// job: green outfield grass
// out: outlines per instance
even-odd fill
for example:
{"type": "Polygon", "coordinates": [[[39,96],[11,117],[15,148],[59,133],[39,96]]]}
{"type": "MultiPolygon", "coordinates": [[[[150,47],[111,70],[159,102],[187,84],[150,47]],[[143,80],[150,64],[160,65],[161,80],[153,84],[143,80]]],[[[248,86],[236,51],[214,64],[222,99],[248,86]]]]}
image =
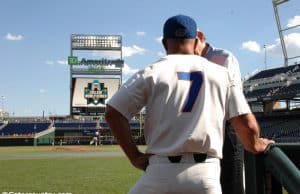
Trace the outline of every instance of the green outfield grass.
{"type": "MultiPolygon", "coordinates": [[[[126,194],[139,178],[143,172],[136,169],[132,166],[124,155],[119,146],[100,146],[96,147],[92,146],[33,146],[29,147],[0,147],[0,194],[4,192],[27,193],[57,193],[88,194],[126,194]]],[[[284,189],[283,194],[288,194],[284,189]]],[[[140,147],[142,151],[146,147],[140,147]]]]}
{"type": "Polygon", "coordinates": [[[41,147],[0,147],[0,193],[5,192],[46,192],[50,193],[67,192],[75,194],[80,193],[119,194],[126,193],[141,176],[142,172],[134,168],[124,156],[118,146],[100,146],[96,148],[92,147],[82,147],[78,150],[74,150],[69,147],[41,147]],[[111,156],[107,154],[112,152],[111,156]]]}

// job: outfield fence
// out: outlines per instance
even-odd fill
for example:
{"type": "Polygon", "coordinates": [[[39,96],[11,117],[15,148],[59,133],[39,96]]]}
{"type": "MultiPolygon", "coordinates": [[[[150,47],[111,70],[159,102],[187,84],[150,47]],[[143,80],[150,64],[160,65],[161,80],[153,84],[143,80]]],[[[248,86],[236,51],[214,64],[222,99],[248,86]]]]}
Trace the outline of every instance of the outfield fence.
{"type": "MultiPolygon", "coordinates": [[[[40,137],[35,137],[34,135],[26,136],[4,136],[0,137],[0,146],[30,146],[51,145],[84,145],[95,144],[95,141],[93,141],[93,136],[79,135],[69,135],[55,136],[55,133],[50,133],[40,137]]],[[[109,135],[99,136],[97,143],[97,145],[112,145],[117,144],[117,142],[113,135],[109,135]]],[[[144,137],[137,135],[136,136],[132,136],[134,141],[139,145],[144,145],[145,143],[144,137]]]]}

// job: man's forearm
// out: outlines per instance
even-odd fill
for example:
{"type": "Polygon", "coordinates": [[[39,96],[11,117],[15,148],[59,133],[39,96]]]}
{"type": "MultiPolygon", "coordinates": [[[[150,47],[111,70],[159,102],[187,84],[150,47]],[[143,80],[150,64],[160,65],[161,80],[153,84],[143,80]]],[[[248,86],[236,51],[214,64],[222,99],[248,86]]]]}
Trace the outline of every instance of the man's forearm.
{"type": "Polygon", "coordinates": [[[105,116],[107,122],[112,132],[112,133],[127,156],[131,161],[137,156],[139,152],[137,147],[135,143],[132,140],[131,134],[130,131],[130,126],[128,120],[121,114],[113,108],[108,105],[107,110],[105,116]]]}
{"type": "Polygon", "coordinates": [[[260,137],[260,129],[258,124],[253,114],[245,114],[247,115],[242,115],[231,119],[230,122],[234,128],[238,137],[246,150],[251,152],[254,153],[259,153],[263,151],[264,151],[268,144],[273,143],[275,142],[267,139],[261,138],[260,137]]]}

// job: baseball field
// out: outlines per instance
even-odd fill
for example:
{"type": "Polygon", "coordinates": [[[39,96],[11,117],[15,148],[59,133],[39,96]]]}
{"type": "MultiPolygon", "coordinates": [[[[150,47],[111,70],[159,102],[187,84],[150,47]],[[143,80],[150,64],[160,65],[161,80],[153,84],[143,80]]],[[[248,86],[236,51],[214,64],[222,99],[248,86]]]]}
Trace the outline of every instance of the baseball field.
{"type": "MultiPolygon", "coordinates": [[[[143,173],[131,166],[131,165],[119,147],[106,145],[104,146],[42,146],[20,147],[0,147],[0,194],[60,194],[64,193],[73,194],[126,194],[143,173]]],[[[142,145],[139,149],[143,150],[146,148],[142,145]]],[[[282,194],[288,194],[284,190],[282,194]]]]}
{"type": "MultiPolygon", "coordinates": [[[[0,193],[4,194],[9,193],[53,193],[92,194],[122,194],[127,192],[141,176],[142,172],[132,167],[118,146],[37,146],[35,147],[0,147],[0,193]]],[[[142,150],[146,147],[141,147],[142,150]]]]}

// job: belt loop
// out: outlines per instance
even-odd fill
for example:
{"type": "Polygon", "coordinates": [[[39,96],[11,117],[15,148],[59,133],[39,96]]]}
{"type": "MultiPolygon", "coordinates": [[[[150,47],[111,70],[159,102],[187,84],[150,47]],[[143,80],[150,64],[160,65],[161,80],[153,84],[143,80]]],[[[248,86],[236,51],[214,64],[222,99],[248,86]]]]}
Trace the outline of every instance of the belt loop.
{"type": "MultiPolygon", "coordinates": [[[[207,154],[193,154],[193,158],[195,163],[201,163],[205,161],[207,157],[207,154]]],[[[168,156],[169,161],[172,163],[179,163],[181,161],[182,157],[182,155],[177,155],[179,156],[168,156]]]]}
{"type": "Polygon", "coordinates": [[[182,157],[181,155],[177,156],[168,156],[169,161],[172,163],[179,163],[181,161],[182,157]]]}
{"type": "Polygon", "coordinates": [[[196,163],[200,163],[205,161],[207,157],[207,154],[193,154],[194,160],[196,163]]]}

